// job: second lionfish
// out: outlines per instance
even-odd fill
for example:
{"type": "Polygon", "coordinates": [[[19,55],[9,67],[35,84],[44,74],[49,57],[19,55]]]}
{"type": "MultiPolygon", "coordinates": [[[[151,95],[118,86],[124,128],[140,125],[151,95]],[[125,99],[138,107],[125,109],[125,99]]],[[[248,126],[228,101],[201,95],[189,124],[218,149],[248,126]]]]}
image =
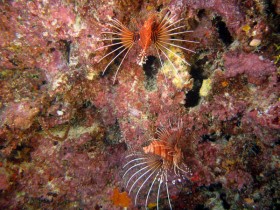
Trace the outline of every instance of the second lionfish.
{"type": "Polygon", "coordinates": [[[186,178],[190,178],[192,174],[191,170],[184,163],[183,153],[179,145],[179,141],[183,138],[185,134],[182,128],[182,121],[175,127],[170,127],[167,129],[159,129],[157,132],[157,138],[152,139],[149,145],[144,147],[142,152],[134,152],[126,157],[127,162],[123,167],[125,171],[123,177],[125,181],[125,185],[130,195],[134,194],[134,203],[136,206],[140,195],[143,199],[147,210],[149,202],[153,202],[150,196],[155,195],[157,209],[159,209],[159,202],[163,187],[165,190],[169,207],[172,209],[169,186],[169,184],[173,182],[177,179],[180,180],[186,178]]]}

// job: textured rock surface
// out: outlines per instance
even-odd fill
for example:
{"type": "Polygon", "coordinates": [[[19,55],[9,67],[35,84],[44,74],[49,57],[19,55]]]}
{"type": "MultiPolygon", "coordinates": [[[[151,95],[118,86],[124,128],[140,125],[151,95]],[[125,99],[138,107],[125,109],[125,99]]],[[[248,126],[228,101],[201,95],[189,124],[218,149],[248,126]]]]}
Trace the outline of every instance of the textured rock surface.
{"type": "MultiPolygon", "coordinates": [[[[280,52],[279,1],[238,0],[158,0],[144,1],[122,0],[99,1],[41,0],[29,1],[20,0],[16,1],[1,1],[0,8],[0,206],[5,209],[117,209],[128,202],[130,209],[137,209],[126,195],[122,178],[125,156],[133,151],[140,151],[150,138],[155,136],[156,128],[163,128],[182,120],[186,135],[180,140],[186,163],[192,170],[193,176],[179,184],[175,190],[170,190],[173,209],[279,209],[280,204],[279,177],[280,108],[279,61],[280,52]],[[122,59],[114,61],[102,77],[102,72],[114,54],[98,63],[99,59],[113,49],[95,50],[108,43],[100,41],[103,31],[109,31],[111,18],[116,18],[133,31],[137,31],[151,14],[163,13],[168,9],[179,18],[184,18],[182,24],[194,31],[180,38],[198,41],[198,45],[187,43],[181,45],[196,51],[195,55],[177,49],[193,66],[187,67],[175,62],[184,78],[184,82],[178,82],[170,64],[163,56],[163,68],[155,50],[151,50],[145,66],[138,66],[137,61],[141,48],[135,45],[124,61],[117,76],[117,81],[113,85],[113,76],[122,59]],[[203,94],[199,95],[202,82],[208,78],[210,82],[203,94]],[[258,46],[249,45],[253,39],[261,40],[258,46]]],[[[167,195],[161,194],[160,206],[168,208],[167,195]]],[[[152,209],[156,200],[148,204],[152,209]]]]}

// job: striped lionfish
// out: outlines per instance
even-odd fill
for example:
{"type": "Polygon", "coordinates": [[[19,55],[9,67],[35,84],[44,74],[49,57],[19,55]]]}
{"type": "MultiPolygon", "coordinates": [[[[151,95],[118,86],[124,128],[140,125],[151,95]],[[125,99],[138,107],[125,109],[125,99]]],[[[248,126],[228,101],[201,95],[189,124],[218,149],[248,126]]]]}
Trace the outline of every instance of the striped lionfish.
{"type": "Polygon", "coordinates": [[[143,147],[143,152],[135,152],[125,157],[129,160],[127,162],[123,167],[124,171],[123,179],[126,180],[125,186],[130,194],[134,194],[134,204],[137,205],[137,201],[140,194],[145,188],[145,208],[148,208],[149,199],[153,191],[156,191],[156,205],[159,210],[159,203],[161,188],[165,188],[170,209],[172,209],[169,186],[170,181],[174,183],[175,179],[179,180],[191,177],[193,172],[184,164],[183,152],[179,146],[179,142],[184,136],[184,132],[182,128],[182,122],[176,127],[171,127],[167,129],[160,129],[156,131],[157,138],[152,139],[148,146],[143,147]]]}
{"type": "Polygon", "coordinates": [[[188,62],[174,51],[171,50],[171,47],[176,47],[189,52],[195,53],[196,52],[185,47],[175,44],[179,42],[197,43],[199,42],[177,38],[173,38],[174,36],[182,34],[194,32],[190,30],[178,31],[186,26],[184,25],[177,26],[177,24],[183,20],[183,18],[175,21],[176,15],[171,16],[171,12],[169,10],[162,19],[158,20],[159,19],[157,15],[153,14],[145,21],[143,25],[138,32],[133,32],[130,30],[117,19],[112,19],[112,23],[110,25],[113,29],[113,31],[102,32],[103,34],[107,34],[112,35],[112,37],[99,40],[100,41],[112,41],[113,43],[106,45],[96,49],[95,51],[110,47],[114,47],[116,49],[111,50],[101,58],[97,61],[99,62],[110,55],[116,52],[117,53],[110,61],[103,70],[102,75],[103,75],[108,67],[120,56],[124,53],[124,55],[115,73],[113,81],[115,82],[118,72],[124,60],[136,42],[139,44],[142,50],[141,51],[138,60],[139,65],[142,65],[146,62],[148,49],[153,45],[155,48],[158,56],[160,60],[161,66],[163,66],[163,62],[161,58],[160,53],[168,60],[176,72],[178,73],[178,70],[169,57],[168,53],[173,55],[186,64],[190,66],[188,62]]]}

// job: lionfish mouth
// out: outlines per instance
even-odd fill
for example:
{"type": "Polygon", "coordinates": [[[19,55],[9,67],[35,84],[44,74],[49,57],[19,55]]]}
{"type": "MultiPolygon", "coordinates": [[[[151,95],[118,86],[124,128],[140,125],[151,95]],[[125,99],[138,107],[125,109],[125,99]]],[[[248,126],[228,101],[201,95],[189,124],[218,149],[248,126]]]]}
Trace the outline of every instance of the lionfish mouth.
{"type": "Polygon", "coordinates": [[[177,38],[172,38],[178,35],[194,32],[190,30],[179,31],[186,26],[182,25],[177,26],[183,19],[183,18],[175,21],[175,15],[171,16],[171,12],[169,10],[165,15],[160,21],[156,15],[151,15],[138,32],[133,32],[123,25],[120,21],[116,19],[112,19],[111,24],[112,31],[103,32],[102,34],[106,34],[111,35],[111,37],[98,40],[99,41],[111,41],[113,44],[108,44],[96,49],[95,51],[110,47],[114,47],[100,59],[99,59],[98,63],[105,58],[114,53],[117,53],[108,63],[103,70],[102,75],[103,75],[109,66],[119,57],[124,54],[114,76],[113,82],[115,83],[118,72],[129,52],[137,41],[142,49],[138,63],[142,65],[146,62],[147,51],[150,46],[154,46],[156,50],[158,56],[162,67],[163,67],[163,61],[161,55],[166,58],[171,65],[174,69],[177,75],[179,71],[172,61],[170,55],[174,56],[186,64],[190,66],[190,63],[186,61],[183,57],[177,54],[175,50],[172,50],[172,47],[179,48],[183,50],[188,52],[195,53],[194,51],[175,43],[199,43],[194,41],[177,38]]]}
{"type": "Polygon", "coordinates": [[[125,188],[128,189],[129,194],[134,194],[134,204],[137,205],[138,198],[142,191],[145,191],[146,196],[144,197],[145,201],[145,207],[147,210],[150,197],[156,190],[156,199],[157,209],[159,209],[159,202],[161,194],[161,188],[165,189],[170,209],[172,209],[169,186],[170,182],[174,182],[175,179],[181,180],[183,179],[187,179],[192,176],[192,171],[183,163],[183,156],[180,148],[178,148],[178,142],[184,135],[182,131],[182,126],[178,125],[175,130],[174,128],[157,130],[158,138],[151,141],[149,145],[143,148],[143,152],[134,152],[126,156],[127,162],[123,167],[124,171],[123,178],[125,181],[125,188]]]}

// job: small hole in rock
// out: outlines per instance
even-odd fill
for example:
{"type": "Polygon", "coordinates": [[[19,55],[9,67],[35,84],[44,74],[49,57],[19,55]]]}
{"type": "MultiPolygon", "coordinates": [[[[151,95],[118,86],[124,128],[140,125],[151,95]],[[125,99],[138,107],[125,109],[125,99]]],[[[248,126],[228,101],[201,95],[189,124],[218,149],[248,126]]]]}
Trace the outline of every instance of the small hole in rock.
{"type": "Polygon", "coordinates": [[[227,27],[225,22],[224,22],[220,16],[218,16],[214,18],[213,23],[217,29],[218,33],[219,33],[219,37],[223,42],[226,46],[228,46],[233,42],[233,38],[230,33],[227,27]]]}
{"type": "Polygon", "coordinates": [[[157,12],[160,12],[162,10],[163,6],[163,4],[160,4],[156,9],[157,12]]]}
{"type": "Polygon", "coordinates": [[[201,19],[204,15],[205,17],[205,9],[200,9],[202,10],[199,10],[197,16],[201,19]]]}
{"type": "Polygon", "coordinates": [[[221,193],[220,196],[221,201],[222,199],[222,205],[224,208],[225,209],[230,209],[231,205],[227,202],[227,197],[225,193],[221,193]]]}
{"type": "Polygon", "coordinates": [[[202,83],[203,79],[204,79],[202,74],[203,72],[203,70],[198,67],[192,67],[191,71],[190,72],[191,75],[194,80],[193,88],[186,94],[185,105],[186,108],[194,107],[198,105],[200,98],[199,93],[202,83]]]}
{"type": "Polygon", "coordinates": [[[145,73],[146,77],[146,79],[145,88],[150,91],[154,90],[156,87],[156,81],[155,77],[158,72],[158,59],[154,56],[148,56],[146,62],[143,66],[143,69],[145,73]]]}

